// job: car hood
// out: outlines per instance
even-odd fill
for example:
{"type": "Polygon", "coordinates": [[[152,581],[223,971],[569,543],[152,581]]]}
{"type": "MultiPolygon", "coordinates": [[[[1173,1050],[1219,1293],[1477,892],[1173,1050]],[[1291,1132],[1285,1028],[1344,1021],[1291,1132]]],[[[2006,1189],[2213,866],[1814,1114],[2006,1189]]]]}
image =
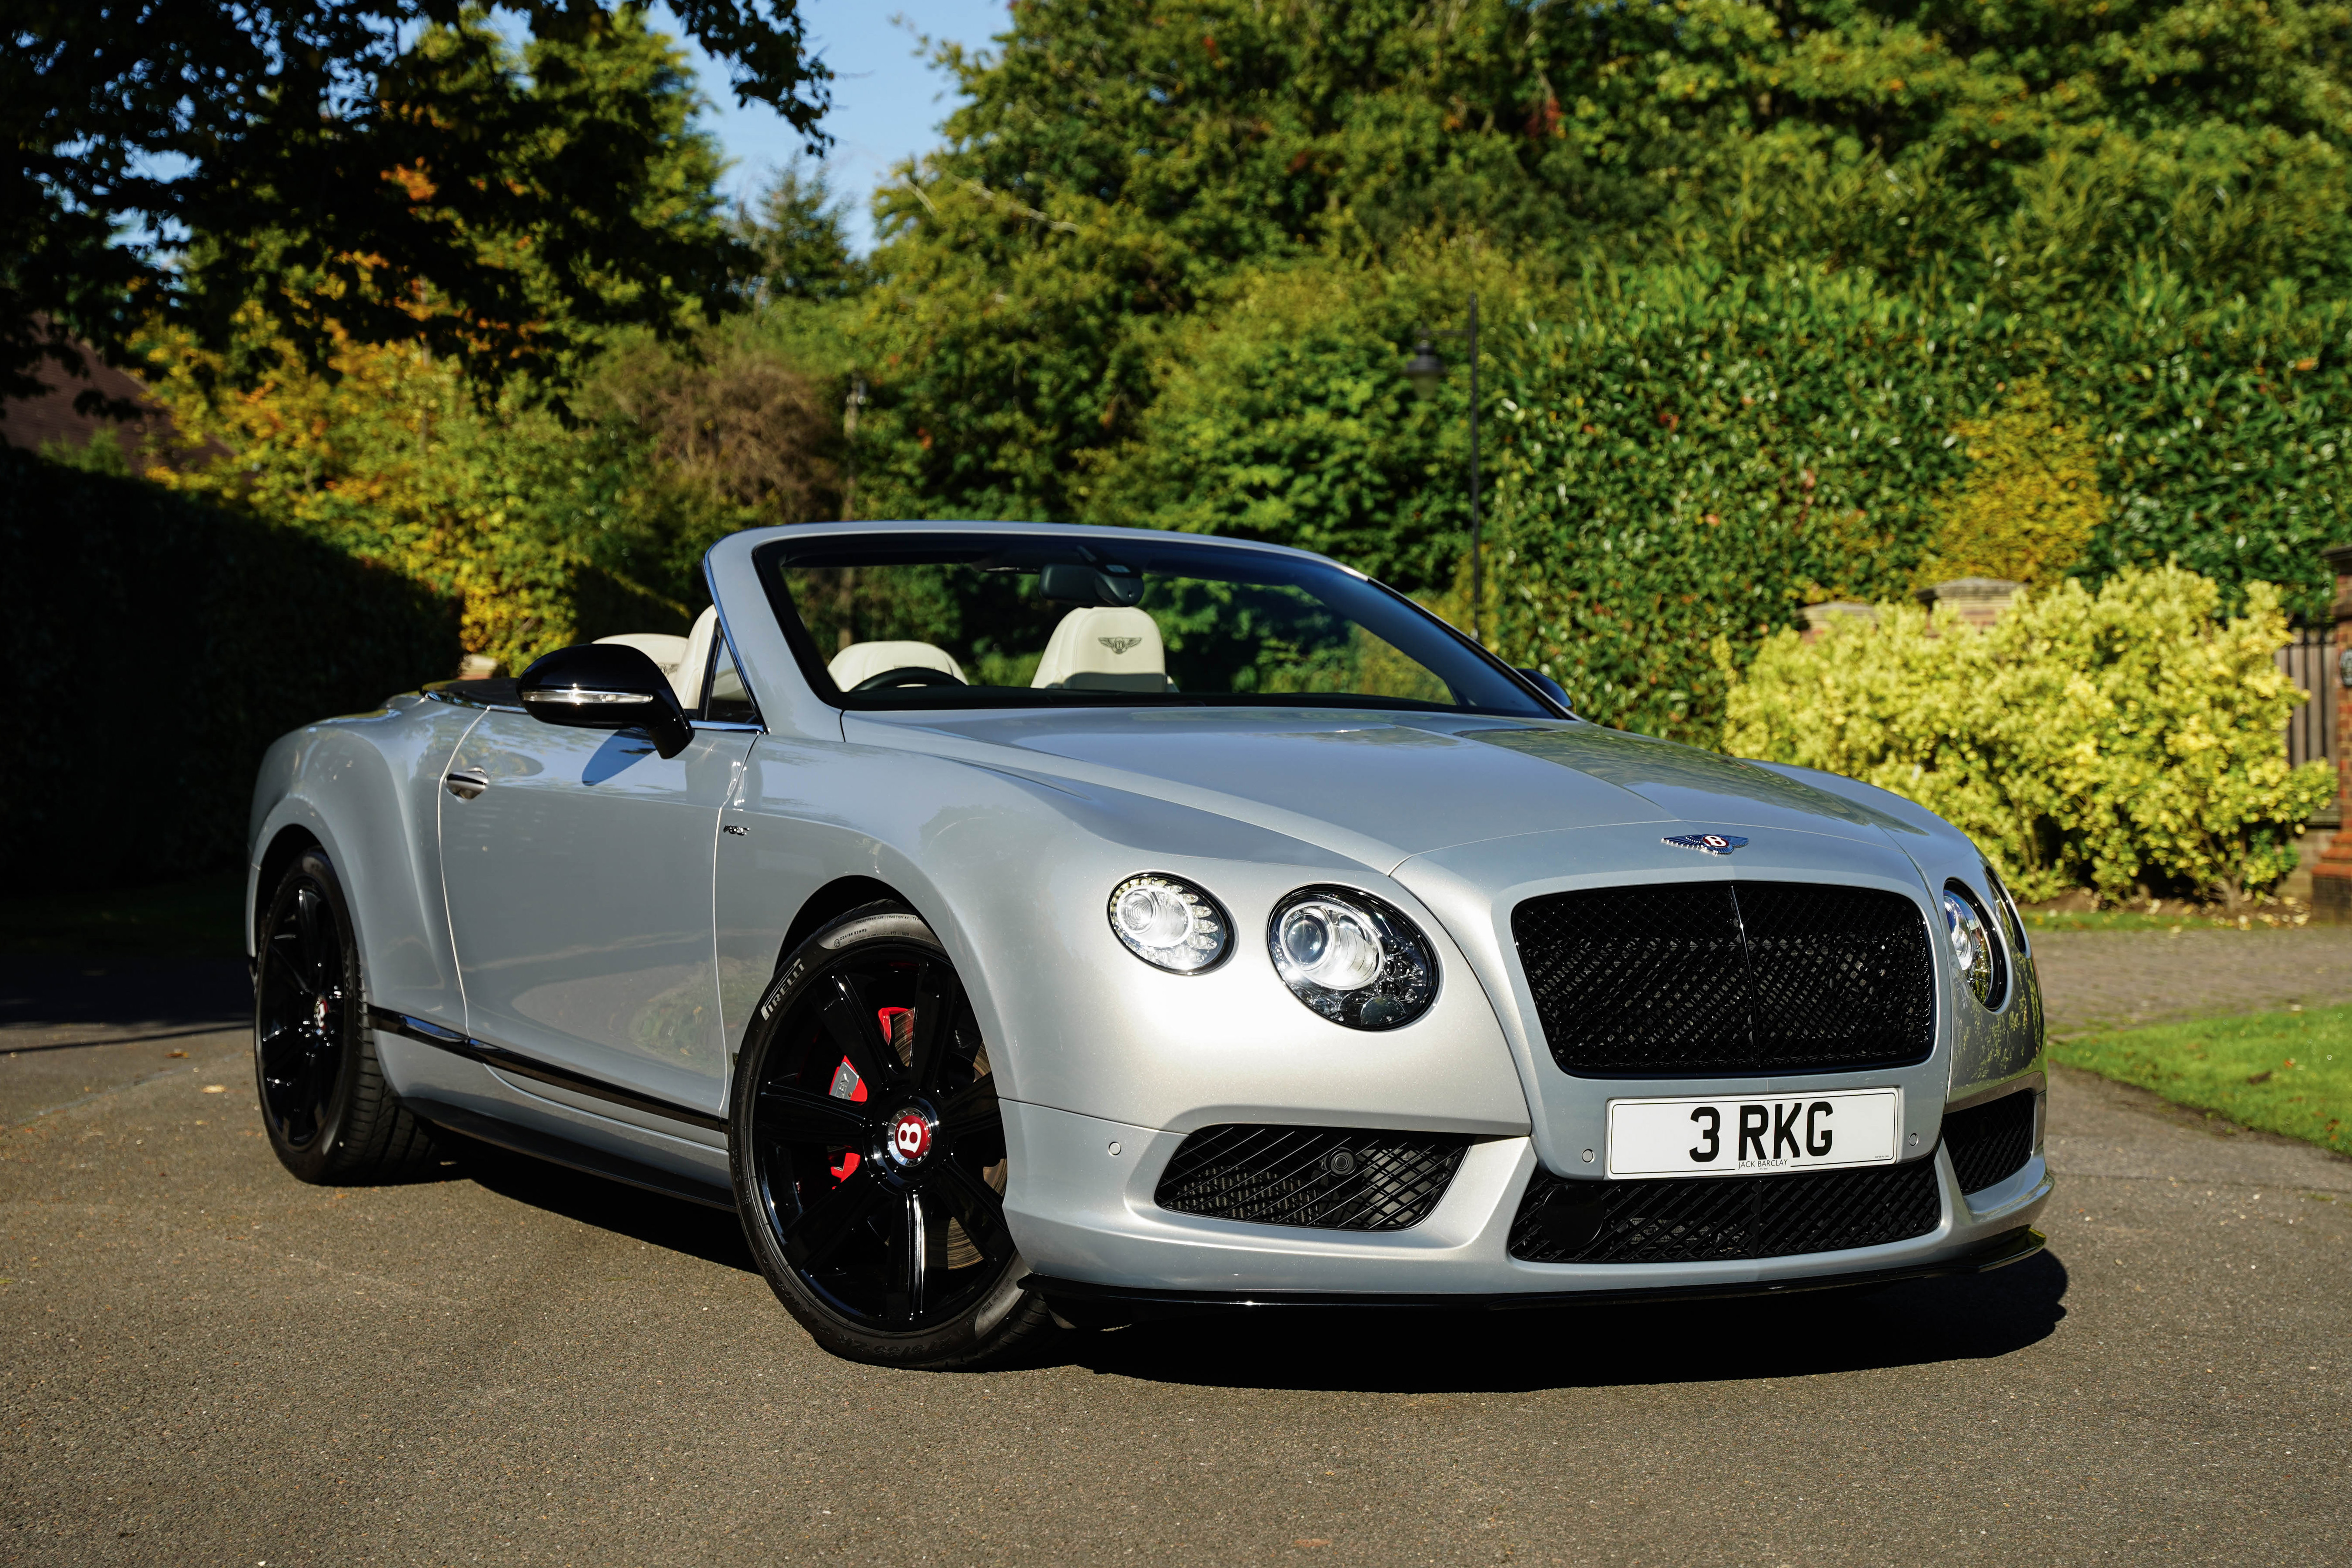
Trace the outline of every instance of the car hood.
{"type": "Polygon", "coordinates": [[[845,715],[845,738],[854,743],[917,750],[1047,782],[1151,795],[1237,819],[1318,845],[1388,872],[1411,857],[1464,844],[1570,828],[1649,823],[1685,825],[1694,830],[1762,827],[1885,843],[1889,832],[1915,837],[1919,830],[1895,817],[1750,763],[1586,722],[1507,720],[1466,715],[1310,709],[1202,708],[845,715]]]}

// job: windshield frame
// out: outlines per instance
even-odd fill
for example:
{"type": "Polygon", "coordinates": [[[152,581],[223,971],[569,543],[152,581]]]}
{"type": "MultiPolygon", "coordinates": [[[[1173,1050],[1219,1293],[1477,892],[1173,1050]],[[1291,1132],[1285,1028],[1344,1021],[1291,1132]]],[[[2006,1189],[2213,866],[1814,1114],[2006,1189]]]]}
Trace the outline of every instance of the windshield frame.
{"type": "Polygon", "coordinates": [[[908,523],[885,529],[829,526],[771,539],[752,550],[753,566],[779,626],[812,692],[824,702],[845,711],[885,713],[993,710],[1057,711],[1077,709],[1346,709],[1513,718],[1574,719],[1576,715],[1510,665],[1406,595],[1339,563],[1305,552],[1176,531],[1107,529],[1069,525],[993,525],[908,523]],[[1286,574],[1329,573],[1349,578],[1405,613],[1526,699],[1527,708],[1447,703],[1411,698],[1323,692],[1174,693],[1158,694],[1057,688],[1033,697],[1023,688],[964,687],[954,702],[841,691],[792,598],[785,575],[787,566],[824,566],[825,555],[856,555],[859,564],[885,564],[864,557],[904,554],[907,564],[940,563],[942,553],[999,556],[1030,547],[1061,552],[1092,546],[1115,555],[1122,541],[1148,548],[1167,544],[1234,556],[1237,568],[1251,556],[1286,574]]]}

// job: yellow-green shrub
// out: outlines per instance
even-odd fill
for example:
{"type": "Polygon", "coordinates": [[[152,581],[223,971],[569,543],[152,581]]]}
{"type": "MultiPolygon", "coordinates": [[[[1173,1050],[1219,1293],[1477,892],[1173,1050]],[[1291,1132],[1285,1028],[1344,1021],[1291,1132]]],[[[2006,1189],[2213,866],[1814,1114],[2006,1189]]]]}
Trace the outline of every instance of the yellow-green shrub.
{"type": "Polygon", "coordinates": [[[2035,376],[2003,389],[1999,405],[1985,416],[1958,419],[1952,430],[1969,459],[1968,472],[1941,498],[1935,510],[1940,524],[1932,552],[1918,573],[1922,584],[1972,575],[2040,584],[2054,580],[2076,562],[2112,509],[2098,489],[2098,447],[2080,417],[2070,417],[2057,407],[2042,377],[2035,376]]]}
{"type": "Polygon", "coordinates": [[[1728,683],[1723,747],[1734,754],[1792,763],[1864,780],[1916,801],[1973,836],[2023,899],[2040,899],[2082,886],[2111,899],[2144,888],[2231,900],[2271,886],[2295,866],[2293,839],[2335,787],[2326,763],[2288,767],[2281,731],[2299,694],[2272,659],[2288,634],[2276,589],[2249,584],[2242,616],[2222,621],[2217,583],[2170,565],[2117,573],[2094,595],[2074,581],[2023,598],[1988,631],[1901,604],[1881,605],[1875,622],[1836,620],[1810,646],[1790,632],[1769,638],[1744,673],[1721,642],[1716,658],[1728,683]]]}

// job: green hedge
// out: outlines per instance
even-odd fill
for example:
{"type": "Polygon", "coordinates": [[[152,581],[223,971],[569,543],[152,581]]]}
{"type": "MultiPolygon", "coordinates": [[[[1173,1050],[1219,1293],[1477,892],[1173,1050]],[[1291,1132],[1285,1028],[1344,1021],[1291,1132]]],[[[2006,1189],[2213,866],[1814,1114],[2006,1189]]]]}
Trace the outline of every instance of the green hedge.
{"type": "Polygon", "coordinates": [[[0,595],[10,654],[4,690],[9,762],[0,772],[0,867],[16,884],[87,885],[97,879],[145,880],[235,866],[242,858],[257,764],[274,738],[310,720],[373,708],[389,695],[453,673],[459,656],[457,605],[303,534],[122,478],[69,468],[15,449],[0,448],[0,595]]]}
{"type": "Polygon", "coordinates": [[[1940,526],[1936,503],[1964,470],[1953,421],[1995,409],[2010,385],[2037,374],[2100,445],[2100,487],[2115,506],[2075,572],[2096,581],[2123,566],[2179,561],[2221,584],[2231,609],[2251,580],[2281,584],[2290,613],[2317,614],[2330,593],[2317,549],[2352,537],[2344,467],[2352,440],[2352,309],[2279,298],[2196,310],[2161,279],[2119,307],[2063,325],[1996,318],[1969,307],[1933,310],[1878,290],[1867,277],[1794,268],[1767,276],[1713,276],[1681,268],[1589,284],[1499,340],[1494,622],[1507,655],[1559,679],[1584,712],[1603,721],[1711,743],[1722,716],[1723,679],[1707,649],[1721,636],[1742,665],[1768,635],[1796,625],[1807,602],[1906,597],[1940,526]]]}

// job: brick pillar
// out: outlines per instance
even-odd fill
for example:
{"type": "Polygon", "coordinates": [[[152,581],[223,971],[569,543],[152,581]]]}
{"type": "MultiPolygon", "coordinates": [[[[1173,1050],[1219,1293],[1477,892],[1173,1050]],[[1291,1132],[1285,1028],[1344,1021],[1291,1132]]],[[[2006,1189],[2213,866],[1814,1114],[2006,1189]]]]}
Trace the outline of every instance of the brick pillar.
{"type": "Polygon", "coordinates": [[[2352,545],[2341,545],[2323,552],[2335,576],[2336,595],[2333,608],[2337,668],[2323,672],[2323,678],[2338,681],[2334,756],[2338,774],[2339,828],[2313,869],[2313,919],[2334,923],[2352,923],[2352,692],[2342,689],[2346,673],[2352,669],[2352,545]]]}
{"type": "Polygon", "coordinates": [[[2013,603],[2023,584],[2016,582],[1969,576],[1938,584],[1918,590],[1914,596],[1931,608],[1947,605],[1954,608],[1963,623],[1982,629],[1991,626],[2013,603]]]}

